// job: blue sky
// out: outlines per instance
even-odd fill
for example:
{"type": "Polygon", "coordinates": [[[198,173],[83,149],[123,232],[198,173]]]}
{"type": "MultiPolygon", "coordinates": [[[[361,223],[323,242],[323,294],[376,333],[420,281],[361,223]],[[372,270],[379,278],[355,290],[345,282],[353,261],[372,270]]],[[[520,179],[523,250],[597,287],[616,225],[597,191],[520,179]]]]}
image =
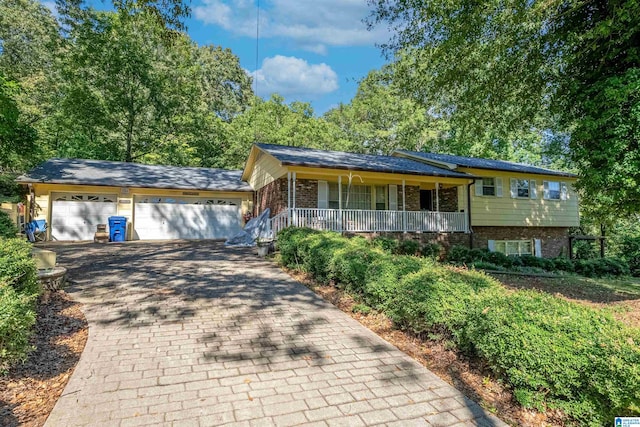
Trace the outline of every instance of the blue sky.
{"type": "MultiPolygon", "coordinates": [[[[241,66],[257,80],[257,94],[267,99],[272,93],[280,93],[287,102],[297,100],[311,103],[316,114],[320,115],[341,103],[348,103],[356,93],[358,81],[370,71],[381,67],[385,62],[380,49],[375,44],[388,41],[389,33],[382,27],[369,31],[363,21],[370,12],[365,0],[260,0],[260,31],[258,63],[256,65],[256,44],[257,0],[192,0],[190,4],[192,11],[191,17],[186,21],[188,34],[199,44],[215,44],[232,50],[240,58],[241,66]]],[[[102,0],[87,0],[88,4],[99,9],[111,8],[111,2],[102,0]]],[[[40,0],[49,7],[55,9],[54,0],[40,0]]]]}
{"type": "Polygon", "coordinates": [[[340,103],[348,103],[356,92],[357,82],[371,70],[381,67],[385,61],[377,44],[387,40],[388,34],[383,27],[369,32],[362,21],[370,12],[365,0],[260,0],[260,25],[259,60],[256,68],[256,34],[257,2],[253,0],[195,0],[191,3],[192,15],[187,22],[188,32],[193,39],[200,44],[214,44],[229,48],[240,58],[241,64],[253,77],[257,77],[258,95],[266,97],[275,92],[280,93],[288,101],[297,100],[311,102],[316,114],[321,114],[340,103]]]}

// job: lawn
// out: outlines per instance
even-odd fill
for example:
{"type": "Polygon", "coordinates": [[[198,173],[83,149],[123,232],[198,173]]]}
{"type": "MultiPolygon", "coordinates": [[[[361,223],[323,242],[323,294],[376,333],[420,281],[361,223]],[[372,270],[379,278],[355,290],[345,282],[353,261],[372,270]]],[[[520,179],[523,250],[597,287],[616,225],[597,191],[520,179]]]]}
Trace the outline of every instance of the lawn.
{"type": "Polygon", "coordinates": [[[517,289],[535,289],[560,296],[583,304],[612,310],[615,317],[631,326],[640,327],[640,278],[631,277],[615,278],[588,278],[580,276],[564,276],[555,278],[543,277],[526,277],[514,275],[499,275],[494,277],[510,288],[517,289]]]}

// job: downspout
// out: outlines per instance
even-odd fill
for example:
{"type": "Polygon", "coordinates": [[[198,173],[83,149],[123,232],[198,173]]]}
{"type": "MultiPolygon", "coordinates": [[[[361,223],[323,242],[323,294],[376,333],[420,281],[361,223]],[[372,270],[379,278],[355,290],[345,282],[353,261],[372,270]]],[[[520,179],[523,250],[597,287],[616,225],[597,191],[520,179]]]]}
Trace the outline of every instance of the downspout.
{"type": "Polygon", "coordinates": [[[475,180],[474,180],[468,184],[467,185],[467,215],[469,239],[469,245],[470,249],[473,249],[474,240],[473,231],[471,224],[471,187],[475,182],[475,180]]]}
{"type": "Polygon", "coordinates": [[[296,209],[296,195],[297,177],[296,172],[293,172],[292,177],[292,181],[293,193],[292,197],[293,213],[294,220],[293,221],[294,226],[298,227],[298,217],[296,209]]]}
{"type": "Polygon", "coordinates": [[[287,211],[287,226],[291,226],[291,197],[291,172],[287,172],[288,185],[288,189],[287,194],[288,198],[287,211]]]}

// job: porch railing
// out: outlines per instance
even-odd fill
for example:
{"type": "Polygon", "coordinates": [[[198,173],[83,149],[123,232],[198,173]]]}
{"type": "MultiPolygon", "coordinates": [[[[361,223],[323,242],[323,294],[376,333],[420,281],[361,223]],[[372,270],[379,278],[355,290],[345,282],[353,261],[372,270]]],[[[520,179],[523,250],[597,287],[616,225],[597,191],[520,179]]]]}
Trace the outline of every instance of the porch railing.
{"type": "Polygon", "coordinates": [[[448,232],[468,232],[468,219],[466,213],[462,212],[401,211],[375,210],[348,210],[305,208],[287,209],[271,219],[271,228],[275,236],[283,228],[289,225],[300,227],[308,227],[320,230],[327,230],[341,232],[448,232]]]}

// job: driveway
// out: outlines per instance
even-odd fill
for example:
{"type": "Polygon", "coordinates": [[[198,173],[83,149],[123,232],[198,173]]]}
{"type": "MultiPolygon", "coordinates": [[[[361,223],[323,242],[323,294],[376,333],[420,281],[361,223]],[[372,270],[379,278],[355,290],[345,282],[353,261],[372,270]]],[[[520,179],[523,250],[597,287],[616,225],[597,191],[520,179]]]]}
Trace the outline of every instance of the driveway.
{"type": "Polygon", "coordinates": [[[413,425],[436,426],[470,425],[505,426],[421,365],[295,281],[270,262],[258,259],[251,249],[228,249],[217,241],[134,242],[108,245],[84,244],[62,244],[50,245],[58,254],[59,263],[69,268],[69,294],[82,303],[89,325],[89,338],[81,359],[64,392],[47,421],[46,426],[130,426],[147,425],[214,426],[230,423],[236,425],[413,425]]]}

